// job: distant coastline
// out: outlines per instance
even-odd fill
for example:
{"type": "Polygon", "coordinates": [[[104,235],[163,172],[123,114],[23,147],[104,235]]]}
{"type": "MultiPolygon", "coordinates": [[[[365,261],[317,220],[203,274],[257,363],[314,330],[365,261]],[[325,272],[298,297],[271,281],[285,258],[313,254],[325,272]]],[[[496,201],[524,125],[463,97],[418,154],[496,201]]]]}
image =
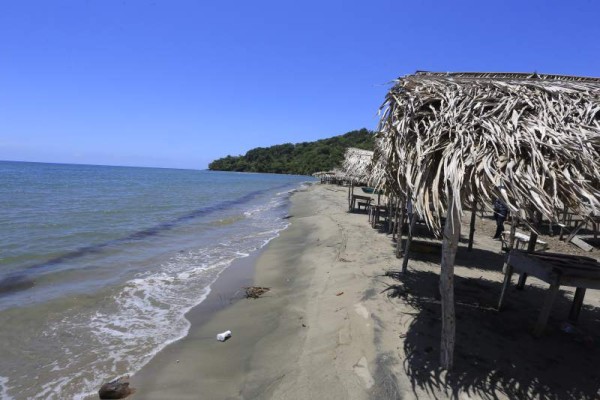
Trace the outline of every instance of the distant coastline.
{"type": "Polygon", "coordinates": [[[369,150],[373,150],[375,133],[364,128],[359,130],[352,131],[345,134],[312,142],[306,142],[294,144],[290,143],[282,144],[264,148],[255,148],[250,150],[243,156],[229,156],[215,160],[209,164],[209,170],[216,171],[246,172],[269,173],[301,175],[311,175],[316,171],[330,170],[341,165],[346,148],[353,147],[369,150]]]}

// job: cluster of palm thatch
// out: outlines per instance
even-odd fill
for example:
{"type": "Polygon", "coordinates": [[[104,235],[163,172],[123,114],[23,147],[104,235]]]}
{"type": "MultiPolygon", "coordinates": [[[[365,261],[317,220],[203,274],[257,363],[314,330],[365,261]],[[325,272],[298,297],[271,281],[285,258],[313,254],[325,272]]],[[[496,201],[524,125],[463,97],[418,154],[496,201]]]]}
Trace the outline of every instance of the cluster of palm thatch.
{"type": "Polygon", "coordinates": [[[440,217],[445,215],[451,197],[461,198],[455,204],[462,213],[462,205],[476,198],[488,204],[498,195],[514,213],[533,208],[550,220],[558,220],[557,210],[565,206],[586,213],[600,209],[600,79],[544,75],[444,73],[419,72],[397,80],[395,86],[388,92],[382,110],[373,174],[382,183],[402,197],[412,199],[415,209],[436,232],[440,230],[440,217]]]}
{"type": "Polygon", "coordinates": [[[369,178],[372,159],[373,155],[373,151],[366,150],[355,148],[347,148],[346,150],[342,167],[343,172],[346,179],[354,184],[362,183],[366,183],[369,178]]]}
{"type": "Polygon", "coordinates": [[[436,233],[441,233],[441,218],[447,217],[443,235],[440,286],[442,302],[442,328],[441,363],[444,368],[452,368],[455,331],[453,284],[453,268],[460,229],[460,219],[464,205],[490,204],[495,197],[500,197],[512,212],[524,217],[525,212],[532,210],[557,223],[559,211],[567,207],[585,216],[600,211],[600,79],[545,75],[477,73],[439,73],[420,72],[399,79],[388,93],[381,110],[381,119],[370,179],[399,199],[402,211],[409,201],[414,209],[436,233]]]}

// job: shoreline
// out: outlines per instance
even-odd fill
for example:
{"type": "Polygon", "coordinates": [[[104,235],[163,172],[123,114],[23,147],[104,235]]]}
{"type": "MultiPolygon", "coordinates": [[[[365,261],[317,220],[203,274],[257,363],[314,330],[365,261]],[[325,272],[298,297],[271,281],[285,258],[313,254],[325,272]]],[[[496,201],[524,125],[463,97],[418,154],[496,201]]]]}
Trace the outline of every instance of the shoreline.
{"type": "MultiPolygon", "coordinates": [[[[164,377],[169,381],[176,380],[177,370],[189,370],[191,366],[185,364],[183,355],[200,343],[205,347],[224,345],[216,340],[216,334],[226,330],[233,330],[232,340],[239,339],[240,331],[224,325],[218,332],[211,329],[213,325],[205,326],[227,310],[244,301],[253,302],[261,299],[247,299],[243,287],[256,285],[257,275],[257,268],[261,258],[271,245],[291,228],[291,223],[265,245],[248,256],[234,260],[230,266],[223,271],[211,286],[211,289],[206,299],[186,313],[186,317],[190,323],[190,327],[186,336],[168,345],[160,351],[145,365],[138,371],[131,375],[131,387],[136,388],[135,398],[163,399],[163,396],[174,396],[178,398],[187,398],[185,393],[180,391],[181,387],[174,393],[170,393],[173,389],[170,383],[165,386],[163,382],[157,382],[157,377],[164,377]],[[167,390],[158,389],[159,385],[167,390]]],[[[293,207],[292,197],[299,192],[309,190],[312,185],[308,185],[294,190],[290,195],[290,203],[288,207],[288,219],[293,207]]],[[[192,352],[202,353],[202,349],[192,349],[192,352]]],[[[266,292],[261,298],[269,297],[271,292],[266,292]]],[[[196,398],[193,393],[190,398],[196,398]]],[[[183,385],[190,383],[179,382],[183,385]]]]}
{"type": "MultiPolygon", "coordinates": [[[[543,390],[547,399],[575,398],[594,399],[599,390],[595,372],[595,358],[600,350],[596,344],[600,323],[593,310],[600,306],[600,295],[592,291],[586,298],[586,314],[570,334],[563,332],[561,318],[568,313],[573,290],[562,290],[543,339],[535,339],[529,334],[548,286],[532,277],[524,291],[512,289],[502,314],[495,309],[503,279],[502,269],[503,259],[498,242],[491,239],[494,221],[478,218],[474,250],[468,253],[465,243],[460,243],[455,265],[457,330],[454,371],[448,374],[439,365],[441,315],[439,303],[439,247],[423,230],[417,232],[407,274],[398,275],[402,260],[395,258],[393,238],[369,226],[366,215],[347,212],[347,188],[330,185],[313,185],[292,195],[289,214],[291,224],[257,254],[244,262],[254,261],[252,285],[271,287],[270,291],[258,299],[238,299],[210,310],[194,309],[187,315],[192,323],[188,336],[164,349],[130,380],[137,392],[132,398],[147,399],[324,399],[343,400],[436,398],[441,399],[535,399],[543,390]],[[216,341],[215,334],[230,329],[233,337],[224,343],[216,341]]],[[[230,290],[238,290],[244,284],[236,283],[232,267],[220,283],[230,290]]],[[[469,232],[466,217],[462,222],[462,232],[469,232]]],[[[215,289],[212,299],[219,298],[215,289]]]]}
{"type": "MultiPolygon", "coordinates": [[[[163,349],[140,371],[131,377],[131,386],[137,390],[134,398],[153,399],[195,399],[199,396],[212,399],[263,398],[289,398],[366,399],[382,391],[373,386],[389,372],[384,368],[375,368],[385,337],[376,333],[379,322],[373,319],[365,303],[374,292],[370,287],[374,271],[381,271],[385,263],[392,261],[393,252],[386,251],[389,245],[385,240],[378,242],[376,253],[387,252],[380,260],[371,260],[367,268],[360,266],[354,270],[354,258],[361,262],[371,257],[362,250],[380,235],[374,230],[364,230],[364,215],[348,214],[343,204],[346,200],[346,188],[313,185],[306,190],[292,194],[289,215],[291,224],[256,255],[252,285],[271,287],[270,291],[259,299],[238,299],[214,312],[204,313],[201,307],[193,309],[187,316],[192,325],[187,336],[163,349]],[[217,341],[214,335],[225,330],[232,330],[232,338],[223,343],[217,341]],[[356,230],[341,225],[336,219],[351,220],[356,230]]],[[[232,267],[225,279],[235,273],[232,267]]],[[[210,291],[214,302],[217,291],[210,291]]],[[[210,308],[207,297],[204,308],[210,308]]],[[[399,392],[395,385],[392,391],[399,392]]]]}

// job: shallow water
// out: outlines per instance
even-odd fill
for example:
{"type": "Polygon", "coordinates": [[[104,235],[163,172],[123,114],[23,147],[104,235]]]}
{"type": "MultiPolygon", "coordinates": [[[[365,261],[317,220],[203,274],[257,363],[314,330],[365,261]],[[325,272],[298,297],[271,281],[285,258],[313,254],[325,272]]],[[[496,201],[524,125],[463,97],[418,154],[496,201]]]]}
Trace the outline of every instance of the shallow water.
{"type": "Polygon", "coordinates": [[[163,347],[185,335],[190,325],[183,315],[206,297],[214,280],[234,259],[243,257],[262,247],[286,227],[287,200],[291,191],[310,178],[297,176],[229,173],[185,170],[0,162],[0,363],[0,398],[79,398],[96,391],[104,380],[123,374],[135,372],[163,347]]]}

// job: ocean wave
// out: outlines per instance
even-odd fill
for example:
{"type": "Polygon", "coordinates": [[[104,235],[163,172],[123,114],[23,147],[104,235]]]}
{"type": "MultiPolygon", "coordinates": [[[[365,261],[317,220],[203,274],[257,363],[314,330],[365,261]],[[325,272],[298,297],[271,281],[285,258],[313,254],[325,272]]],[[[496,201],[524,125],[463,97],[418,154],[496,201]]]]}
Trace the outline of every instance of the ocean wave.
{"type": "Polygon", "coordinates": [[[0,377],[0,399],[7,400],[14,400],[14,397],[8,395],[8,384],[9,380],[7,377],[1,376],[0,377]]]}
{"type": "MultiPolygon", "coordinates": [[[[53,399],[64,398],[66,392],[70,398],[82,399],[95,394],[102,383],[117,376],[135,373],[151,360],[159,351],[188,334],[190,323],[185,317],[186,313],[206,299],[215,280],[234,260],[245,257],[266,245],[290,224],[282,218],[291,191],[276,193],[263,204],[244,210],[245,219],[237,222],[245,224],[215,245],[179,253],[161,265],[156,272],[142,274],[130,280],[99,301],[93,311],[66,316],[52,325],[43,332],[44,337],[63,349],[65,357],[40,368],[47,382],[37,387],[37,394],[28,397],[38,399],[53,399]]],[[[9,391],[7,383],[2,390],[9,391]]]]}

